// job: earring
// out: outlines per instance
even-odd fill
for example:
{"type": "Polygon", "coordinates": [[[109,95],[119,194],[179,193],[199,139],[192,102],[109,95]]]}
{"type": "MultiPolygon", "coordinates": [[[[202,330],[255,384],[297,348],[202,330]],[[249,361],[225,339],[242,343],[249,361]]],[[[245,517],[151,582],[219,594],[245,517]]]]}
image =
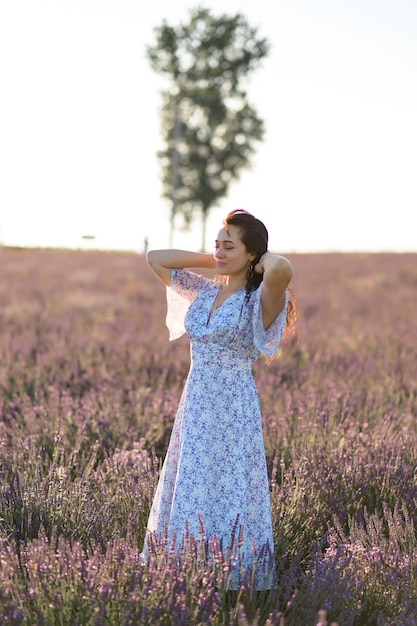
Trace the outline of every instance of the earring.
{"type": "Polygon", "coordinates": [[[249,281],[253,278],[254,274],[254,265],[252,261],[251,261],[248,268],[247,275],[247,280],[249,281]]]}

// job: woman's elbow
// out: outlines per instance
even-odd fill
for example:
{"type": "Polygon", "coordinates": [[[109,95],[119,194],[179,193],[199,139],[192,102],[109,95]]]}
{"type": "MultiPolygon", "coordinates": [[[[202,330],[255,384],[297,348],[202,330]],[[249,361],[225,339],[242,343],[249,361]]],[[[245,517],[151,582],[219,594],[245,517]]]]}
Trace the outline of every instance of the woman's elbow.
{"type": "Polygon", "coordinates": [[[280,257],[277,261],[273,271],[275,280],[280,282],[289,284],[293,276],[293,268],[290,262],[284,257],[280,257]]]}
{"type": "Polygon", "coordinates": [[[155,250],[150,250],[152,251],[148,251],[147,254],[146,258],[147,262],[150,267],[154,267],[157,263],[157,251],[155,250]]]}
{"type": "Polygon", "coordinates": [[[289,260],[285,258],[282,260],[284,261],[283,266],[283,270],[282,270],[284,275],[288,281],[288,283],[290,282],[293,276],[293,267],[289,260]]]}

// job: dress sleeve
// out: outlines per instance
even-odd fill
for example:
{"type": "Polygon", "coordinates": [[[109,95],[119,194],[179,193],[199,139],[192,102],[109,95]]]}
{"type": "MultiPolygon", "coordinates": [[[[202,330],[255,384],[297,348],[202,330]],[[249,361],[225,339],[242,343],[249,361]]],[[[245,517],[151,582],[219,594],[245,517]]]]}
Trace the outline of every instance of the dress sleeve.
{"type": "Polygon", "coordinates": [[[267,330],[264,330],[262,318],[261,298],[262,282],[258,289],[254,292],[253,296],[254,300],[253,305],[253,331],[254,343],[257,349],[265,356],[274,356],[278,351],[282,335],[286,322],[286,318],[289,295],[288,290],[286,290],[285,301],[282,309],[267,330]]]}
{"type": "Polygon", "coordinates": [[[189,307],[202,287],[210,281],[202,276],[187,270],[181,269],[172,269],[170,285],[166,288],[167,304],[167,311],[166,322],[169,332],[169,340],[172,341],[180,337],[185,333],[184,320],[189,307]]]}

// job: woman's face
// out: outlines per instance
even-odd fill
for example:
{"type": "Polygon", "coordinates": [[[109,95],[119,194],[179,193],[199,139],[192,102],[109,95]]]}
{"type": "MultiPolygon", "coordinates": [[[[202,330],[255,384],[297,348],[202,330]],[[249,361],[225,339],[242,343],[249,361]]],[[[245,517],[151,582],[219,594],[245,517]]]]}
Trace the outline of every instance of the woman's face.
{"type": "Polygon", "coordinates": [[[221,229],[218,234],[215,243],[214,257],[216,265],[216,270],[219,275],[227,275],[232,276],[242,274],[242,278],[246,274],[250,261],[256,257],[247,251],[245,246],[239,238],[239,227],[232,225],[221,229]]]}

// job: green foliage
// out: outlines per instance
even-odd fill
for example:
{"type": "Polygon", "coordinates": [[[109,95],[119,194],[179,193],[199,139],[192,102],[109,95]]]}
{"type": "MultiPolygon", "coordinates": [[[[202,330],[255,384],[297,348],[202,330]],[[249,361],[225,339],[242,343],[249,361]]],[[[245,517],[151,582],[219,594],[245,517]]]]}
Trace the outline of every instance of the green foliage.
{"type": "Polygon", "coordinates": [[[162,131],[165,147],[158,154],[162,168],[163,196],[172,201],[172,215],[181,214],[185,226],[190,224],[197,210],[201,213],[203,222],[203,250],[205,246],[205,223],[210,208],[227,193],[231,182],[239,177],[241,169],[249,166],[255,143],[263,138],[264,129],[262,121],[249,103],[241,84],[267,54],[270,47],[265,39],[258,38],[256,29],[250,27],[242,15],[214,17],[208,10],[199,8],[191,12],[189,23],[173,28],[165,22],[156,31],[156,44],[148,49],[148,57],[154,70],[169,77],[171,86],[163,95],[162,118],[162,131]]]}

